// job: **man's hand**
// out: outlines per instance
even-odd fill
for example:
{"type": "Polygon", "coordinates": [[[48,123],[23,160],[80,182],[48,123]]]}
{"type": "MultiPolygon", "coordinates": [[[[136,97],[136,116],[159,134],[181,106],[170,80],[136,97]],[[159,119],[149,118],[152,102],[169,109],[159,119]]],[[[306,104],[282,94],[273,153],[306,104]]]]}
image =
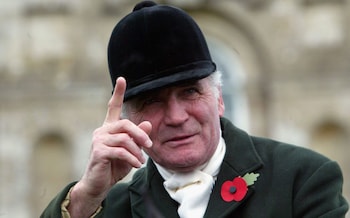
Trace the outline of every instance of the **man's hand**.
{"type": "Polygon", "coordinates": [[[120,118],[123,102],[124,95],[126,88],[126,80],[121,77],[117,79],[115,88],[112,96],[108,104],[108,111],[104,122],[102,126],[94,131],[92,143],[92,148],[89,161],[85,172],[82,178],[73,188],[71,195],[71,202],[68,207],[71,217],[87,217],[94,213],[106,196],[111,187],[118,181],[125,177],[133,167],[139,168],[145,161],[142,152],[142,147],[152,147],[152,142],[149,137],[152,127],[150,122],[145,121],[137,125],[129,120],[120,118]]]}

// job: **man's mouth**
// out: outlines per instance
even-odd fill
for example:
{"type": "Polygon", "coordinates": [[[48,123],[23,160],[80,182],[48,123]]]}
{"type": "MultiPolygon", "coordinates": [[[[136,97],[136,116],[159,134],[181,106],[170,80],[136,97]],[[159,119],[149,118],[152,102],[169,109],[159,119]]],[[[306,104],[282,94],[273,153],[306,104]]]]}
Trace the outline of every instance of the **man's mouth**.
{"type": "Polygon", "coordinates": [[[177,146],[187,144],[191,142],[192,142],[193,138],[196,135],[194,134],[190,134],[188,135],[180,135],[172,137],[168,139],[164,140],[164,144],[169,144],[175,146],[177,146]]]}

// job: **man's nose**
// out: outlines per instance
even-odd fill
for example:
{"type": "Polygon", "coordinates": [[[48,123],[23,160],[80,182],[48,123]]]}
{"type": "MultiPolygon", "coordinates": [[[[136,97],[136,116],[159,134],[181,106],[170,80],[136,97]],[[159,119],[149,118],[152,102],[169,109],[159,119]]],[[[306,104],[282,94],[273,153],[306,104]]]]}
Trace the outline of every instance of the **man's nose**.
{"type": "Polygon", "coordinates": [[[187,108],[185,103],[175,96],[171,96],[168,100],[167,102],[167,106],[166,108],[164,122],[168,125],[170,125],[175,126],[180,125],[185,122],[188,118],[189,116],[187,112],[187,108]]]}

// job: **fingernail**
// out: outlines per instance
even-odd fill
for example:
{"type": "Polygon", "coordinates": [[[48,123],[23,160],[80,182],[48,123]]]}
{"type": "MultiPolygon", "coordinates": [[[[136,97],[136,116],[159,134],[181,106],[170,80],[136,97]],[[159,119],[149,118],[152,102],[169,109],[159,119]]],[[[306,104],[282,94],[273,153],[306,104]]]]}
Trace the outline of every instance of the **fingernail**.
{"type": "Polygon", "coordinates": [[[143,155],[141,158],[140,164],[141,162],[140,168],[142,165],[143,164],[147,161],[146,160],[144,156],[143,155]]]}
{"type": "Polygon", "coordinates": [[[145,146],[148,148],[152,147],[153,143],[149,138],[146,142],[145,146]]]}

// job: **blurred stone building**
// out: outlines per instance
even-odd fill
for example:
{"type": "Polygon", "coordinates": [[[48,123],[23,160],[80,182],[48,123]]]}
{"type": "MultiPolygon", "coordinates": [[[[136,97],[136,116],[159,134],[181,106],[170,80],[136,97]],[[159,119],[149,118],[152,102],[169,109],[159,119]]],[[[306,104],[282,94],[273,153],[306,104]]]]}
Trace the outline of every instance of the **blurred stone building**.
{"type": "MultiPolygon", "coordinates": [[[[112,88],[109,78],[106,57],[106,48],[111,31],[118,20],[131,11],[136,1],[125,0],[78,1],[60,0],[1,0],[0,7],[0,217],[24,218],[37,217],[53,196],[68,182],[79,179],[82,173],[89,154],[92,131],[102,124],[112,88]]],[[[231,118],[237,126],[255,135],[264,136],[314,149],[341,163],[345,178],[344,192],[349,200],[350,194],[350,144],[350,6],[348,0],[164,0],[157,3],[170,3],[181,7],[192,15],[198,22],[206,36],[214,59],[224,74],[224,96],[227,110],[226,116],[231,118]]]]}

